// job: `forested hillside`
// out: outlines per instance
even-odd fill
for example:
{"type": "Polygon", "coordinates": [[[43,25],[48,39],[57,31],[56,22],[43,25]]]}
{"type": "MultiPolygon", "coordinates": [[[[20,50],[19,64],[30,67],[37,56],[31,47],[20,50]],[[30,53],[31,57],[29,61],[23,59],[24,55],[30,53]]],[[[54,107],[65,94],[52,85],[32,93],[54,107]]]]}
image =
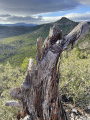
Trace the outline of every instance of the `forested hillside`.
{"type": "MultiPolygon", "coordinates": [[[[43,41],[45,41],[43,40],[47,37],[50,27],[54,25],[52,24],[55,24],[62,30],[63,36],[69,33],[78,23],[72,21],[66,18],[62,18],[62,19],[54,23],[45,24],[31,28],[30,28],[32,31],[26,34],[14,37],[7,38],[3,39],[0,39],[0,62],[2,63],[8,61],[15,66],[18,65],[20,66],[23,61],[25,58],[26,57],[33,57],[33,59],[36,55],[36,42],[38,37],[42,37],[43,41]]],[[[8,35],[8,32],[7,33],[8,35]]]]}
{"type": "Polygon", "coordinates": [[[30,32],[35,30],[39,28],[41,26],[29,26],[31,27],[23,26],[0,26],[0,39],[7,38],[8,37],[17,36],[30,32]]]}

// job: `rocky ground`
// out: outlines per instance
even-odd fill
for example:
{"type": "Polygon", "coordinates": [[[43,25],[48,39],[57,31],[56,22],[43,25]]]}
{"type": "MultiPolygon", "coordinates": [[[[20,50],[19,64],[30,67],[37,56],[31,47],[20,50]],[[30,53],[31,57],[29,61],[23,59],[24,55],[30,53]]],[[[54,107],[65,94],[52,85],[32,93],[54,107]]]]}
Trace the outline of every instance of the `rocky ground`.
{"type": "Polygon", "coordinates": [[[90,120],[90,106],[88,106],[83,110],[79,108],[74,106],[75,105],[69,104],[64,103],[64,107],[66,111],[68,118],[68,120],[90,120]]]}
{"type": "MultiPolygon", "coordinates": [[[[68,117],[68,120],[90,120],[90,106],[86,107],[85,110],[80,109],[79,107],[75,107],[74,105],[70,104],[63,103],[65,109],[68,117]]],[[[28,115],[23,119],[19,119],[22,120],[31,120],[30,116],[28,115]]]]}

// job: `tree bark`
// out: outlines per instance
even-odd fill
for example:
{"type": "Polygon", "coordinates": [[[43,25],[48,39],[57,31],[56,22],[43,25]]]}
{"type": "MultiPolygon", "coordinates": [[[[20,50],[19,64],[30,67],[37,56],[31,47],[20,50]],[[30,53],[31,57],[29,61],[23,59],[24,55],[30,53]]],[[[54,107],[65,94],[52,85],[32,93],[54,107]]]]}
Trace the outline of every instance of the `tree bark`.
{"type": "MultiPolygon", "coordinates": [[[[59,83],[57,67],[58,60],[61,54],[70,44],[74,46],[75,43],[84,35],[88,32],[88,26],[86,22],[82,22],[76,27],[66,36],[62,39],[61,36],[62,36],[62,32],[54,25],[50,30],[49,36],[46,39],[44,43],[44,47],[42,49],[41,42],[41,37],[40,40],[38,39],[37,47],[40,46],[37,49],[38,53],[37,54],[37,63],[36,68],[35,68],[33,60],[30,60],[29,67],[27,73],[26,78],[22,85],[20,89],[20,97],[18,97],[19,93],[17,93],[17,87],[15,92],[15,89],[12,96],[15,100],[15,98],[19,100],[20,106],[22,106],[22,111],[28,111],[29,117],[30,120],[68,120],[60,99],[58,87],[59,83]]],[[[14,90],[11,90],[11,94],[12,92],[14,90]]]]}

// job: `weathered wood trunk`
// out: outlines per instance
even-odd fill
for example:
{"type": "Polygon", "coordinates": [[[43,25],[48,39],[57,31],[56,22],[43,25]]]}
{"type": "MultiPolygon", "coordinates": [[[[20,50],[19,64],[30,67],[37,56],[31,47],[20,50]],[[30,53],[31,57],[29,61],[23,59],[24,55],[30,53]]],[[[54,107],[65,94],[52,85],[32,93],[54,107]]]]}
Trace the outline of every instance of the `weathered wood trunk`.
{"type": "Polygon", "coordinates": [[[38,39],[37,44],[37,64],[35,68],[34,63],[34,62],[31,58],[29,65],[25,81],[23,83],[20,89],[16,88],[16,92],[15,89],[11,91],[11,97],[15,99],[15,98],[18,99],[20,105],[23,113],[23,117],[25,117],[25,113],[26,111],[28,115],[29,113],[29,119],[32,120],[68,120],[68,119],[65,112],[63,107],[59,96],[59,92],[58,88],[59,82],[58,76],[57,67],[58,60],[61,54],[67,47],[70,44],[74,45],[75,42],[79,39],[85,34],[86,34],[88,30],[88,26],[86,22],[82,22],[70,33],[62,39],[61,37],[62,35],[61,31],[54,25],[50,30],[49,36],[46,39],[44,43],[44,47],[42,49],[41,42],[41,38],[38,39]]]}

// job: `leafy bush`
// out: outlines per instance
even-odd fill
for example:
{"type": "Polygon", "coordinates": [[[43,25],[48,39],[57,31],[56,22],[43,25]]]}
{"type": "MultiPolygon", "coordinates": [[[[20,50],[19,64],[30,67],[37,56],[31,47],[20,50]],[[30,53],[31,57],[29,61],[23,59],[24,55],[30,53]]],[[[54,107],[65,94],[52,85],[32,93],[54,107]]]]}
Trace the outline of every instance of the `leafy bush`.
{"type": "MultiPolygon", "coordinates": [[[[90,84],[90,57],[89,57],[86,59],[80,59],[78,56],[78,52],[76,48],[75,48],[70,52],[68,54],[68,59],[66,56],[66,52],[63,52],[61,65],[60,68],[60,93],[63,94],[67,94],[68,97],[72,97],[75,104],[77,104],[81,107],[84,107],[86,104],[87,103],[88,105],[89,101],[89,95],[88,95],[90,88],[89,90],[90,84]],[[84,101],[79,103],[79,104],[77,103],[83,99],[84,97],[84,101]]],[[[79,53],[80,55],[82,54],[80,53],[79,53]]]]}

